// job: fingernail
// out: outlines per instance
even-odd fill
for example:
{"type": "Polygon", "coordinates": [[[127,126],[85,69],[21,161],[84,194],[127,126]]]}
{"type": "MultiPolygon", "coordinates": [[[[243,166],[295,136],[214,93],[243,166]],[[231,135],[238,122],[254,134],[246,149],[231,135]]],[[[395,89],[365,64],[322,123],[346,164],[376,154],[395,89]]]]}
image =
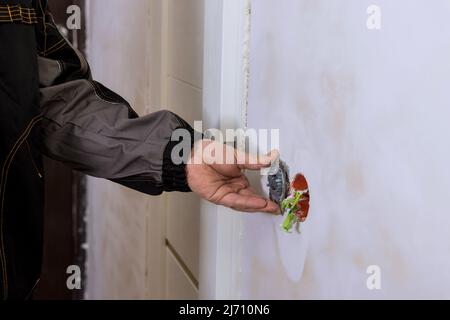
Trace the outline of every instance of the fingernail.
{"type": "Polygon", "coordinates": [[[272,206],[272,210],[271,210],[274,215],[281,215],[281,210],[278,205],[274,204],[272,206]]]}
{"type": "Polygon", "coordinates": [[[272,159],[276,159],[279,155],[279,151],[275,149],[273,150],[272,151],[268,153],[269,158],[272,159]]]}

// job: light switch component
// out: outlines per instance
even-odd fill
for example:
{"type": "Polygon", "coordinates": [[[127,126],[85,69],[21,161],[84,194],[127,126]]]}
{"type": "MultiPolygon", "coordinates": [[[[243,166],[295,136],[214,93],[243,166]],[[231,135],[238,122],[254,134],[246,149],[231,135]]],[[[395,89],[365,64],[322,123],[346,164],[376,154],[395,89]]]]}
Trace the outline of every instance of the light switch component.
{"type": "Polygon", "coordinates": [[[269,198],[279,205],[285,217],[281,227],[287,232],[291,232],[294,226],[296,226],[298,232],[300,223],[305,221],[309,212],[309,202],[310,198],[309,193],[309,189],[307,181],[303,174],[296,174],[291,183],[289,179],[289,174],[288,165],[280,159],[279,159],[271,170],[274,173],[268,176],[269,198]]]}
{"type": "Polygon", "coordinates": [[[268,176],[268,180],[269,194],[270,199],[276,203],[281,206],[281,204],[285,198],[289,195],[290,189],[289,173],[287,165],[280,159],[278,162],[278,168],[275,168],[275,173],[268,176]]]}

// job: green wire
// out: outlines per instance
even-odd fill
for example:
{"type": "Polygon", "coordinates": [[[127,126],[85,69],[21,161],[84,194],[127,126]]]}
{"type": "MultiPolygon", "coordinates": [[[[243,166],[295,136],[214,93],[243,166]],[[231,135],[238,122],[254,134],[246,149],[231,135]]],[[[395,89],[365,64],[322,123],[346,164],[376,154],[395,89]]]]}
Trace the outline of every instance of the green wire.
{"type": "Polygon", "coordinates": [[[282,205],[281,206],[283,211],[284,211],[288,210],[288,212],[284,221],[283,220],[282,228],[287,232],[291,232],[292,229],[294,224],[298,221],[298,219],[295,215],[295,211],[296,212],[298,208],[298,204],[302,196],[302,192],[296,191],[295,192],[295,197],[291,198],[288,198],[282,201],[282,205]]]}

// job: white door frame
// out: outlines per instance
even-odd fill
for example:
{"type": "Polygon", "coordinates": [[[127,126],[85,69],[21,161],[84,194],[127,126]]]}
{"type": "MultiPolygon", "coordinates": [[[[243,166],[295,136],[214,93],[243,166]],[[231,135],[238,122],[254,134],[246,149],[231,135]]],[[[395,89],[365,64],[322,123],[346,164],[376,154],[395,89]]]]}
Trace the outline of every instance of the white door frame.
{"type": "MultiPolygon", "coordinates": [[[[248,96],[248,65],[251,5],[250,0],[205,0],[204,67],[203,102],[203,129],[210,128],[219,128],[223,130],[230,128],[245,128],[248,96]]],[[[242,229],[242,217],[230,209],[220,207],[203,202],[201,207],[200,264],[200,299],[239,299],[240,253],[242,229]]]]}

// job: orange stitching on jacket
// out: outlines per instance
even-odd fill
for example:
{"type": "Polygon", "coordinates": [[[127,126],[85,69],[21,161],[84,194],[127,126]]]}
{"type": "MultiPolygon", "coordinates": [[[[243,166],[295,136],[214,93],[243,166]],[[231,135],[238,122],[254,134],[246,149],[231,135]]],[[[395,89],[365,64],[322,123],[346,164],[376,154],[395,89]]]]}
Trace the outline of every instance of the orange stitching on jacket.
{"type": "Polygon", "coordinates": [[[2,174],[2,180],[4,179],[4,183],[2,182],[2,197],[0,207],[0,239],[2,258],[2,262],[4,282],[4,299],[6,299],[8,294],[8,280],[7,276],[6,253],[4,248],[3,229],[3,220],[4,200],[8,175],[11,163],[17,152],[20,148],[26,138],[27,138],[35,124],[42,119],[42,115],[36,117],[31,121],[26,130],[22,133],[21,137],[17,140],[12,150],[11,150],[7,160],[4,165],[9,162],[5,173],[3,167],[2,174]],[[11,156],[11,154],[14,149],[14,151],[11,156]]]}
{"type": "Polygon", "coordinates": [[[44,53],[44,56],[46,56],[52,53],[56,52],[68,44],[67,43],[64,38],[63,41],[64,39],[63,43],[56,48],[55,48],[44,53]]]}
{"type": "Polygon", "coordinates": [[[8,283],[7,272],[6,257],[6,253],[4,249],[3,226],[3,219],[4,201],[6,190],[7,179],[11,163],[20,147],[23,143],[30,133],[35,124],[42,119],[42,115],[38,115],[32,119],[24,131],[14,144],[8,155],[5,159],[2,169],[2,173],[0,181],[0,193],[1,197],[0,208],[0,258],[2,266],[3,286],[3,299],[6,300],[8,293],[8,283]],[[6,167],[7,162],[8,166],[6,167]]]}
{"type": "Polygon", "coordinates": [[[0,22],[7,22],[11,23],[16,22],[20,22],[26,24],[36,24],[37,22],[37,20],[27,20],[27,18],[25,17],[14,17],[14,15],[11,22],[11,19],[1,19],[0,17],[0,22]]]}
{"type": "MultiPolygon", "coordinates": [[[[53,50],[51,50],[51,52],[48,51],[50,50],[49,48],[45,54],[46,55],[50,54],[50,53],[54,53],[58,51],[67,45],[67,46],[71,47],[70,43],[67,40],[61,33],[59,29],[57,27],[56,30],[61,37],[63,41],[64,39],[64,44],[53,50]]],[[[49,12],[48,11],[48,15],[51,19],[56,26],[56,24],[54,20],[53,15],[49,12]]]]}
{"type": "Polygon", "coordinates": [[[42,7],[42,3],[43,2],[39,1],[40,11],[41,9],[42,14],[44,30],[44,53],[47,49],[47,35],[46,18],[46,14],[43,8],[42,7]]]}
{"type": "Polygon", "coordinates": [[[102,97],[101,97],[97,91],[93,81],[86,80],[91,86],[94,92],[94,93],[100,100],[105,102],[111,104],[115,105],[120,104],[120,103],[109,101],[102,97]]]}
{"type": "Polygon", "coordinates": [[[13,16],[12,20],[8,18],[9,19],[4,19],[0,18],[0,20],[2,23],[6,22],[10,23],[19,22],[26,24],[35,24],[38,22],[35,20],[28,20],[27,18],[23,17],[15,17],[13,16]]]}
{"type": "Polygon", "coordinates": [[[26,20],[33,21],[37,22],[37,21],[36,17],[32,16],[28,17],[29,16],[23,16],[19,14],[13,13],[10,14],[12,15],[4,16],[0,16],[1,20],[13,22],[17,20],[26,20]]]}
{"type": "Polygon", "coordinates": [[[25,12],[23,11],[12,9],[7,10],[9,11],[4,11],[0,10],[0,14],[7,15],[20,15],[22,13],[23,16],[27,16],[31,15],[32,16],[36,16],[35,12],[29,11],[27,12],[26,10],[25,12]]]}
{"type": "Polygon", "coordinates": [[[10,11],[12,12],[0,12],[0,16],[3,18],[9,18],[16,17],[29,18],[29,16],[32,18],[36,18],[36,16],[34,15],[28,14],[25,16],[26,15],[21,15],[20,12],[16,12],[10,11]]]}
{"type": "Polygon", "coordinates": [[[26,8],[19,5],[15,5],[11,6],[7,5],[5,6],[0,6],[0,22],[21,22],[27,24],[32,24],[37,23],[36,15],[33,8],[26,8]]]}
{"type": "Polygon", "coordinates": [[[11,22],[13,21],[11,14],[11,11],[9,5],[8,6],[8,12],[11,22]]]}
{"type": "MultiPolygon", "coordinates": [[[[0,16],[3,18],[11,18],[13,16],[19,16],[20,18],[20,14],[19,12],[15,12],[11,11],[12,12],[0,12],[0,16]]],[[[33,19],[37,17],[35,15],[30,13],[25,16],[22,17],[24,18],[26,18],[33,19]]]]}
{"type": "Polygon", "coordinates": [[[17,4],[13,5],[9,4],[1,5],[0,3],[0,10],[3,10],[8,8],[6,7],[16,8],[21,7],[25,10],[34,10],[33,8],[25,7],[20,4],[17,4]]]}
{"type": "Polygon", "coordinates": [[[49,48],[46,50],[42,51],[42,54],[44,55],[48,54],[46,53],[62,43],[62,42],[66,40],[64,39],[62,39],[60,40],[54,44],[49,48]]]}
{"type": "Polygon", "coordinates": [[[30,146],[27,138],[25,141],[29,155],[30,155],[31,161],[37,173],[40,178],[43,178],[43,175],[40,171],[33,157],[30,146]]]}
{"type": "Polygon", "coordinates": [[[95,85],[95,88],[99,91],[99,95],[103,97],[103,99],[109,101],[114,101],[110,98],[111,97],[106,94],[98,83],[94,81],[91,82],[95,85]]]}

